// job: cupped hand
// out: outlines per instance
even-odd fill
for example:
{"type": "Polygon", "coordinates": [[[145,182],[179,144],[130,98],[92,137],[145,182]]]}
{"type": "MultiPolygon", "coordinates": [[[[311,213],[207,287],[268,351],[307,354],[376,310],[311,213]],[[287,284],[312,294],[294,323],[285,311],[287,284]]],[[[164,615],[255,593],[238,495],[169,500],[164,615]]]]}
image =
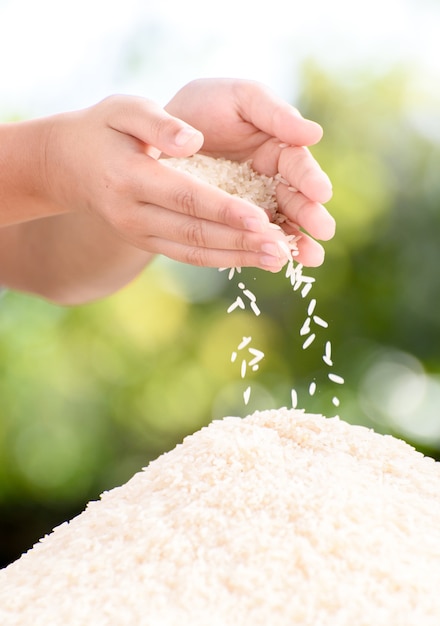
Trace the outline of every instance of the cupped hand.
{"type": "Polygon", "coordinates": [[[299,243],[300,254],[298,260],[307,265],[318,265],[323,259],[322,249],[313,237],[330,237],[335,224],[320,203],[326,201],[331,194],[329,182],[305,147],[319,140],[322,132],[317,124],[303,119],[295,110],[255,82],[214,80],[192,82],[176,95],[165,110],[148,100],[130,96],[113,96],[90,108],[53,117],[41,148],[42,154],[41,178],[45,183],[47,200],[65,211],[89,212],[100,217],[120,237],[133,246],[153,254],[162,254],[182,262],[213,267],[252,266],[278,272],[286,262],[284,233],[270,228],[268,217],[261,209],[242,199],[234,197],[185,173],[170,168],[157,159],[162,154],[179,157],[189,156],[202,149],[207,154],[240,160],[252,158],[256,170],[270,175],[278,171],[298,192],[289,191],[288,186],[278,185],[279,206],[291,223],[308,230],[312,238],[303,237],[299,243]]]}
{"type": "Polygon", "coordinates": [[[286,216],[285,229],[289,234],[296,234],[299,226],[305,232],[298,243],[299,253],[297,260],[309,266],[319,265],[324,257],[323,248],[315,239],[329,240],[335,233],[335,221],[322,204],[332,197],[332,187],[329,179],[306,147],[318,142],[322,136],[322,129],[317,123],[303,118],[295,108],[276,96],[262,84],[251,81],[224,79],[202,79],[191,82],[178,92],[166,107],[167,111],[199,129],[204,134],[204,142],[200,152],[206,155],[240,161],[251,159],[253,166],[258,172],[271,176],[279,173],[287,184],[278,184],[277,197],[280,212],[286,216]]]}

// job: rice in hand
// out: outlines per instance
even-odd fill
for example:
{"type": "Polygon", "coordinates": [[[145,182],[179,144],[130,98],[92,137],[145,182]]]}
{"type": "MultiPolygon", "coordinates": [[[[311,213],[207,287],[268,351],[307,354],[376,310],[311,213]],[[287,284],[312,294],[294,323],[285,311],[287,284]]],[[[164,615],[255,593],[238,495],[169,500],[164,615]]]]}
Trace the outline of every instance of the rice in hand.
{"type": "Polygon", "coordinates": [[[0,572],[0,623],[4,626],[105,626],[269,626],[321,626],[437,626],[440,622],[440,464],[420,454],[404,442],[343,421],[293,410],[282,409],[257,412],[246,418],[229,417],[211,423],[156,460],[123,486],[105,493],[76,518],[58,528],[17,561],[0,572]]]}

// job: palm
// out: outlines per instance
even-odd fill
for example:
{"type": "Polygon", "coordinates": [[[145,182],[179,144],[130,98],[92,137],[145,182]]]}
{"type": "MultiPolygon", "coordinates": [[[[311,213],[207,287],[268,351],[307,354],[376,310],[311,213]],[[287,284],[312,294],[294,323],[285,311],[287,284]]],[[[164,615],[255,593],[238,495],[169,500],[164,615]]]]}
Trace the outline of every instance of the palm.
{"type": "MultiPolygon", "coordinates": [[[[255,106],[247,90],[255,90],[255,85],[251,83],[237,84],[230,80],[216,81],[214,90],[212,80],[202,80],[191,83],[182,89],[171,101],[166,108],[168,112],[182,119],[202,132],[205,139],[201,153],[217,158],[222,157],[238,161],[252,159],[257,170],[271,175],[277,171],[277,151],[273,151],[274,139],[271,135],[256,127],[249,119],[251,112],[245,109],[248,102],[250,107],[255,106]]],[[[260,96],[265,97],[263,92],[260,96]]]]}
{"type": "Polygon", "coordinates": [[[298,224],[315,238],[328,239],[334,235],[334,221],[319,203],[328,201],[331,196],[331,183],[305,147],[317,143],[322,137],[322,128],[314,122],[304,119],[293,107],[281,100],[262,85],[253,82],[224,79],[203,79],[191,82],[177,93],[166,108],[169,113],[185,121],[203,133],[204,141],[201,152],[216,158],[222,157],[237,161],[252,160],[253,167],[259,172],[271,177],[279,172],[289,186],[281,185],[277,191],[278,206],[291,222],[298,224]],[[297,189],[300,193],[291,195],[291,188],[297,189]]]}

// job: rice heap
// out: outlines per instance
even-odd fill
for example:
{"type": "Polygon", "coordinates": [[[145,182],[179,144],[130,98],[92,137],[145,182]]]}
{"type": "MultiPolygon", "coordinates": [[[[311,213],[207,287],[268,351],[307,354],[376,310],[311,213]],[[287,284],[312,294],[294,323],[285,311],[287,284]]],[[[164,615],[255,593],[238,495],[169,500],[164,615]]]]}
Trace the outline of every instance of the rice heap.
{"type": "Polygon", "coordinates": [[[274,227],[282,228],[284,223],[287,223],[297,231],[295,235],[286,235],[291,245],[291,250],[294,257],[297,252],[296,242],[300,236],[300,230],[298,225],[288,220],[283,214],[278,212],[278,205],[276,197],[276,187],[281,182],[289,185],[288,181],[284,180],[278,172],[273,178],[257,172],[252,168],[252,160],[238,162],[223,158],[215,158],[200,154],[185,158],[164,158],[162,162],[176,169],[188,173],[217,187],[230,194],[249,201],[266,211],[274,227]]]}
{"type": "Polygon", "coordinates": [[[281,179],[280,174],[273,177],[262,175],[253,170],[250,160],[242,162],[234,161],[223,158],[215,158],[200,154],[185,158],[164,158],[161,162],[181,171],[189,173],[205,181],[218,187],[228,193],[245,199],[268,211],[273,219],[277,210],[277,204],[275,194],[277,184],[281,179]]]}
{"type": "Polygon", "coordinates": [[[4,626],[82,625],[131,626],[247,626],[252,625],[301,626],[437,626],[440,622],[440,465],[401,441],[343,421],[293,410],[281,409],[257,412],[246,418],[229,417],[211,423],[153,462],[123,486],[106,493],[71,522],[63,524],[12,565],[0,572],[0,623],[4,626]]]}

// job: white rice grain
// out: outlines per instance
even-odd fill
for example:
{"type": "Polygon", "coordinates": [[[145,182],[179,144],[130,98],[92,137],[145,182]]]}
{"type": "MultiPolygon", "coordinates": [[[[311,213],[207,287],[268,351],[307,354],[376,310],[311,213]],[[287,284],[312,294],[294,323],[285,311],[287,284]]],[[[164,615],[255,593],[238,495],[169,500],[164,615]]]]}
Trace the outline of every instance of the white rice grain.
{"type": "Polygon", "coordinates": [[[305,285],[301,291],[301,296],[305,299],[310,292],[313,286],[313,284],[311,283],[309,283],[305,285]]]}
{"type": "Polygon", "coordinates": [[[262,313],[261,312],[258,306],[255,301],[251,301],[250,304],[250,306],[255,315],[258,316],[262,313]]]}
{"type": "Polygon", "coordinates": [[[255,303],[256,302],[256,298],[255,294],[248,289],[244,289],[243,292],[243,293],[250,301],[255,303]]]}
{"type": "Polygon", "coordinates": [[[249,348],[249,353],[253,355],[255,357],[248,363],[251,367],[256,364],[260,362],[264,357],[264,353],[260,350],[253,348],[249,348]]]}
{"type": "Polygon", "coordinates": [[[316,335],[313,333],[306,339],[302,346],[303,349],[307,349],[313,342],[315,339],[316,335]]]}
{"type": "Polygon", "coordinates": [[[332,350],[331,342],[327,341],[325,345],[325,352],[322,358],[325,363],[329,366],[333,366],[333,362],[331,358],[332,350]]]}
{"type": "Polygon", "coordinates": [[[317,302],[315,298],[313,298],[310,302],[308,306],[308,311],[307,309],[308,315],[309,317],[313,315],[316,305],[317,302]]]}
{"type": "Polygon", "coordinates": [[[239,295],[236,300],[228,307],[227,312],[228,313],[230,313],[236,309],[237,307],[242,309],[243,311],[245,308],[245,306],[243,301],[241,297],[239,295]]]}
{"type": "Polygon", "coordinates": [[[241,365],[241,378],[245,378],[246,374],[246,372],[247,364],[245,359],[243,359],[241,365]]]}
{"type": "Polygon", "coordinates": [[[300,335],[301,337],[310,333],[310,326],[311,318],[309,317],[307,317],[302,326],[299,333],[300,335]]]}
{"type": "Polygon", "coordinates": [[[344,382],[345,382],[343,377],[333,373],[329,373],[328,376],[329,379],[333,382],[337,384],[344,384],[344,382]]]}
{"type": "Polygon", "coordinates": [[[320,317],[316,315],[313,316],[313,321],[318,325],[324,328],[328,328],[328,323],[320,317]]]}
{"type": "Polygon", "coordinates": [[[251,342],[252,341],[252,337],[250,336],[244,336],[242,339],[242,340],[238,346],[237,350],[241,350],[248,346],[251,342]]]}
{"type": "Polygon", "coordinates": [[[297,393],[295,389],[291,389],[291,401],[292,409],[295,409],[297,406],[298,402],[298,398],[297,393]]]}

